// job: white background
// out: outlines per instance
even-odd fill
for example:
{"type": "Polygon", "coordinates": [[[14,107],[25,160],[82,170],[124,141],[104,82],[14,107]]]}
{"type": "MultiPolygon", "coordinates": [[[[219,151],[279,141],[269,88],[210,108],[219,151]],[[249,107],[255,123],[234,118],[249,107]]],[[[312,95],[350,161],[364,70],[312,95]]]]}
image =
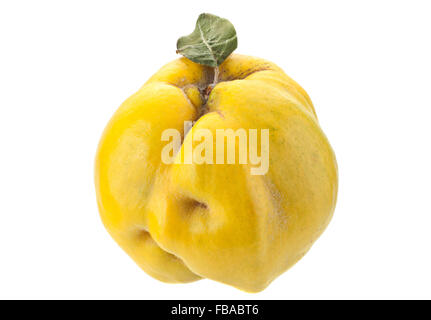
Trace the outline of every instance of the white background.
{"type": "Polygon", "coordinates": [[[0,1],[0,298],[63,298],[200,299],[405,298],[431,298],[431,172],[430,129],[431,113],[431,10],[429,1],[211,1],[139,1],[0,1]],[[97,143],[105,125],[117,107],[163,65],[176,58],[175,47],[177,38],[192,31],[197,17],[200,12],[210,12],[227,18],[235,24],[239,38],[238,53],[263,57],[276,63],[307,90],[315,104],[321,125],[337,154],[340,182],[338,203],[331,225],[303,259],[259,294],[251,294],[208,280],[182,285],[165,284],[154,280],[139,269],[108,235],[98,217],[93,180],[93,164],[97,143]]]}

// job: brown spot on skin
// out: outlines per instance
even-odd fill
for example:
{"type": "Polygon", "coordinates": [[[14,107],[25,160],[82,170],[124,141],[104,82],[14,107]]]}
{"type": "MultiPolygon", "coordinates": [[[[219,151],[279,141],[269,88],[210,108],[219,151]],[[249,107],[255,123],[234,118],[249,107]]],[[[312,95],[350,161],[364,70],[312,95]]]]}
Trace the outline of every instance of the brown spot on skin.
{"type": "Polygon", "coordinates": [[[225,118],[223,114],[220,110],[215,110],[215,112],[219,114],[223,119],[225,118]]]}
{"type": "Polygon", "coordinates": [[[184,202],[185,207],[189,209],[190,211],[194,210],[198,208],[208,209],[208,208],[207,204],[204,203],[192,198],[185,198],[183,204],[184,202]]]}

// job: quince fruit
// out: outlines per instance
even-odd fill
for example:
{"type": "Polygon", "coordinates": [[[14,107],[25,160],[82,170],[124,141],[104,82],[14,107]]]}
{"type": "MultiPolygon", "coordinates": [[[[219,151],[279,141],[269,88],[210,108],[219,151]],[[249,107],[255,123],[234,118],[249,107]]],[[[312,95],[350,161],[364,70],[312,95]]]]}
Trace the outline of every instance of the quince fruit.
{"type": "MultiPolygon", "coordinates": [[[[100,141],[95,161],[95,181],[98,206],[102,220],[111,236],[144,271],[161,281],[182,283],[208,278],[251,292],[261,291],[274,279],[296,263],[310,248],[331,220],[337,197],[337,165],[333,151],[319,125],[313,105],[307,93],[275,64],[262,59],[241,55],[231,54],[216,68],[194,62],[184,57],[167,64],[154,75],[134,94],[123,103],[110,120],[100,141]],[[250,129],[268,129],[268,166],[265,174],[254,174],[249,170],[255,165],[248,163],[201,163],[184,163],[185,144],[196,146],[200,143],[191,137],[200,129],[205,129],[215,137],[218,129],[245,129],[246,135],[250,139],[250,129]],[[164,163],[160,157],[167,143],[160,138],[166,129],[176,129],[181,135],[182,143],[173,163],[164,163]],[[187,133],[183,125],[186,121],[196,121],[187,133]]],[[[241,148],[235,143],[235,151],[240,154],[241,148]]]]}

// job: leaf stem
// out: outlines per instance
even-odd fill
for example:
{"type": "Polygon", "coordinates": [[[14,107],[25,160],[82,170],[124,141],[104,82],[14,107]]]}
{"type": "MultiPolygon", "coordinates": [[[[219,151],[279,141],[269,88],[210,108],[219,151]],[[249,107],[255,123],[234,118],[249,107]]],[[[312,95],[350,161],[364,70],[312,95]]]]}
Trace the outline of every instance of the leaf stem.
{"type": "Polygon", "coordinates": [[[214,67],[214,77],[212,85],[213,87],[218,83],[219,77],[219,67],[217,66],[218,67],[214,67]]]}

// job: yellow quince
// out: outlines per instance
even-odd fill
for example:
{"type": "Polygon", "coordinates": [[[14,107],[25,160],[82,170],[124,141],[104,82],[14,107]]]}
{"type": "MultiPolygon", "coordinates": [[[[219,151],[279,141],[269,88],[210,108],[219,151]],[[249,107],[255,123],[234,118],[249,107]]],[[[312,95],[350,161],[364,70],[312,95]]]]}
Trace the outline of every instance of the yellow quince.
{"type": "MultiPolygon", "coordinates": [[[[273,63],[249,56],[231,54],[216,68],[194,62],[184,57],[167,64],[154,75],[116,111],[103,133],[97,152],[95,164],[95,178],[97,201],[102,220],[111,236],[143,270],[153,277],[166,282],[187,282],[208,278],[251,292],[261,291],[274,279],[293,265],[307,252],[329,223],[334,210],[337,194],[337,165],[333,151],[319,125],[312,102],[304,90],[273,63]],[[219,150],[215,141],[210,143],[214,148],[213,163],[185,163],[186,145],[196,147],[201,143],[192,136],[203,129],[215,137],[219,129],[244,130],[249,146],[252,130],[268,129],[268,166],[263,174],[252,174],[253,162],[240,163],[237,156],[234,163],[217,164],[216,157],[222,152],[224,159],[229,150],[219,150]],[[181,136],[179,149],[169,153],[175,161],[168,163],[162,160],[162,153],[168,143],[161,138],[167,129],[176,129],[181,136]],[[187,133],[183,124],[193,120],[193,125],[187,133]]],[[[245,150],[237,142],[234,148],[238,155],[245,150]]],[[[263,150],[263,140],[258,142],[257,150],[263,150]]]]}

